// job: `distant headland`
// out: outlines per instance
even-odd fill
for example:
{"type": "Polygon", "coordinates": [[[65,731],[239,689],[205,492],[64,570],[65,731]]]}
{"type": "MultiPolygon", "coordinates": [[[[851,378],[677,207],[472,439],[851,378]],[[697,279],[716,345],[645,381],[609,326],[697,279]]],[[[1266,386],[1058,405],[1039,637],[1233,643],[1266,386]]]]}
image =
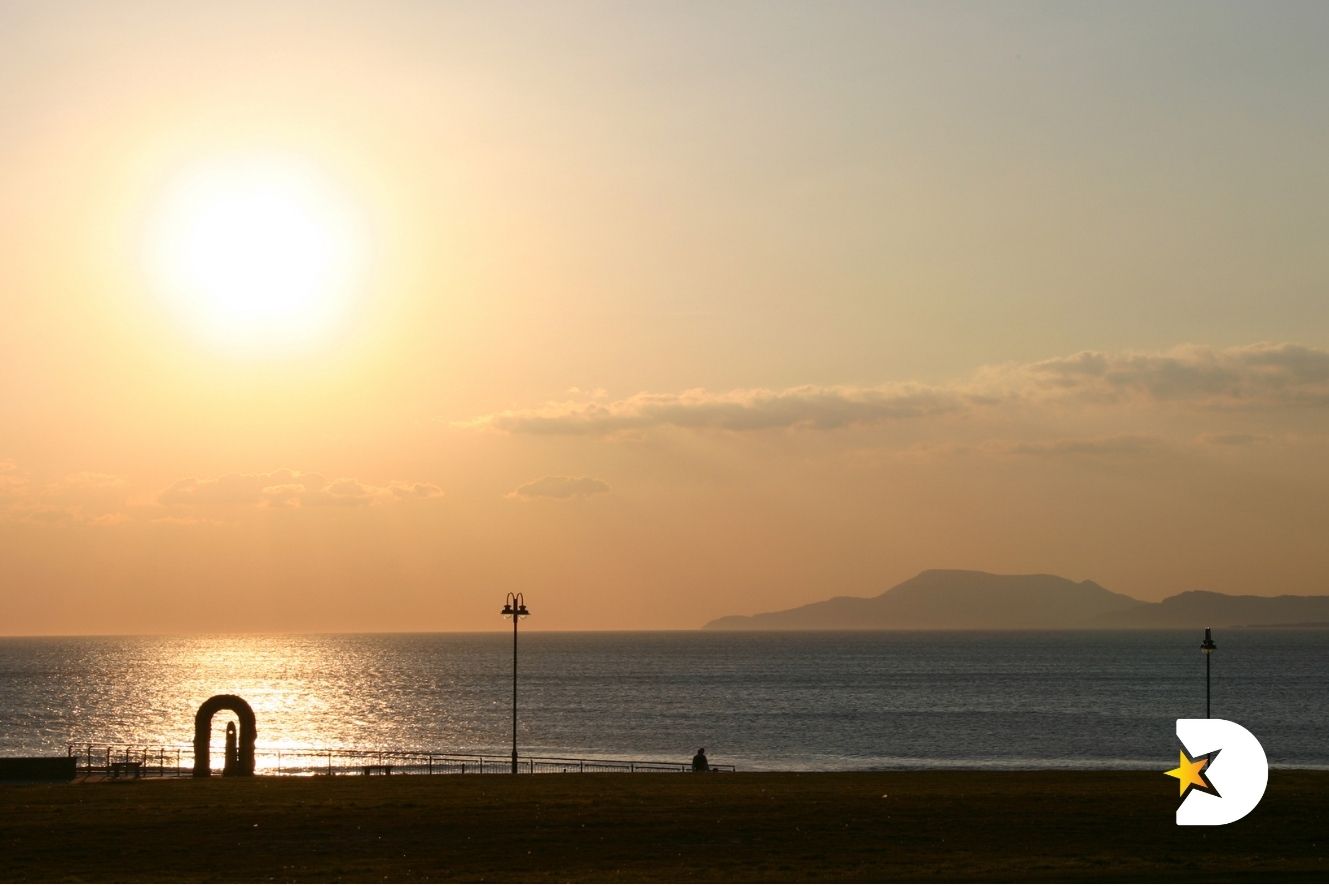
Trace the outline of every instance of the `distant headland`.
{"type": "Polygon", "coordinates": [[[1230,595],[1204,590],[1191,590],[1151,603],[1108,590],[1090,580],[1078,582],[1048,574],[1002,575],[970,570],[927,570],[875,597],[840,596],[783,611],[721,617],[702,626],[706,630],[985,630],[1114,628],[1125,629],[1216,627],[1318,627],[1329,623],[1329,596],[1272,596],[1230,595]]]}

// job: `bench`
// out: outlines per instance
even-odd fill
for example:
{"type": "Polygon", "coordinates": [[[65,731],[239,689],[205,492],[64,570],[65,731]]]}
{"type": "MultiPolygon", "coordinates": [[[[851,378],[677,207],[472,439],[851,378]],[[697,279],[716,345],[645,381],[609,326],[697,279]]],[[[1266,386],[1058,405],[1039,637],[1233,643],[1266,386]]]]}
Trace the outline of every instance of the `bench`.
{"type": "Polygon", "coordinates": [[[141,769],[142,765],[141,761],[129,761],[113,761],[109,764],[108,773],[111,778],[116,778],[122,775],[131,775],[135,778],[141,777],[141,769]]]}
{"type": "Polygon", "coordinates": [[[368,776],[378,772],[384,775],[392,775],[393,764],[377,764],[375,765],[367,765],[362,767],[364,775],[368,776]]]}

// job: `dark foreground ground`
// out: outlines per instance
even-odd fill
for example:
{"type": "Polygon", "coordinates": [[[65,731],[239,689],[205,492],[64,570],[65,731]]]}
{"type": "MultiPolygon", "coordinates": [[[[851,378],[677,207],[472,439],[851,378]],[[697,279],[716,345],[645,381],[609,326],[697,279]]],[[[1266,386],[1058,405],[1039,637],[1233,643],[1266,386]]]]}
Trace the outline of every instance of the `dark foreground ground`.
{"type": "Polygon", "coordinates": [[[0,785],[0,881],[604,881],[798,881],[1117,880],[1121,881],[1329,880],[1329,772],[1275,772],[1263,803],[1246,820],[1221,828],[1180,828],[1173,823],[1177,782],[1160,774],[915,772],[825,774],[424,776],[154,780],[58,785],[0,785]]]}

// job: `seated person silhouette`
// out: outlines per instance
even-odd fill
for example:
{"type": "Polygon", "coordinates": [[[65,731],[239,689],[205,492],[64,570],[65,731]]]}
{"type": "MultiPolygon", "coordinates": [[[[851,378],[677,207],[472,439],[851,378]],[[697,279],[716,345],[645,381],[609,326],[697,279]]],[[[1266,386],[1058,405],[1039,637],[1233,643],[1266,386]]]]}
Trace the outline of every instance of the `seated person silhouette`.
{"type": "Polygon", "coordinates": [[[709,766],[704,747],[698,749],[692,760],[692,772],[705,772],[709,771],[709,766]]]}

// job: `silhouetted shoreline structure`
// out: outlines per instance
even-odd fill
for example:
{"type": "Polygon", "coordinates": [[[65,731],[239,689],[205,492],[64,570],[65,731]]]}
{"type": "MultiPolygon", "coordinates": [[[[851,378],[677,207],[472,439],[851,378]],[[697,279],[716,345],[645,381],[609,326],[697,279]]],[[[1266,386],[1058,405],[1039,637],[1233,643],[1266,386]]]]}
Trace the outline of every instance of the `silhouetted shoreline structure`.
{"type": "Polygon", "coordinates": [[[42,782],[46,781],[61,782],[74,780],[77,774],[77,759],[67,757],[0,757],[0,782],[12,781],[21,782],[42,782]]]}
{"type": "Polygon", "coordinates": [[[1205,636],[1201,648],[1205,657],[1206,667],[1206,719],[1211,718],[1210,707],[1210,661],[1212,652],[1217,648],[1212,638],[1211,627],[1205,627],[1205,636]]]}
{"type": "Polygon", "coordinates": [[[512,738],[511,771],[513,775],[519,773],[517,734],[517,700],[518,658],[517,653],[518,625],[521,618],[527,617],[529,613],[522,593],[508,593],[501,614],[506,618],[511,618],[513,622],[513,681],[512,704],[512,738]]]}
{"type": "MultiPolygon", "coordinates": [[[[367,765],[378,772],[390,765],[393,775],[459,775],[510,774],[510,756],[396,749],[312,748],[279,746],[255,749],[265,759],[264,776],[361,775],[367,765]]],[[[77,774],[88,776],[111,776],[113,767],[126,761],[141,763],[139,777],[185,777],[193,775],[191,746],[159,746],[143,743],[114,745],[103,742],[69,742],[64,760],[74,760],[77,774]]],[[[522,773],[679,773],[692,771],[690,761],[619,758],[591,758],[544,756],[523,756],[519,762],[522,773]]],[[[735,764],[709,764],[710,772],[735,772],[735,764]]]]}
{"type": "Polygon", "coordinates": [[[223,769],[223,776],[253,776],[255,768],[256,719],[253,710],[245,700],[235,695],[218,695],[210,698],[201,705],[195,717],[194,756],[193,776],[203,779],[211,775],[210,756],[211,722],[216,713],[223,710],[233,711],[239,717],[239,734],[234,760],[231,759],[231,739],[234,723],[228,725],[227,760],[223,769]]]}
{"type": "Polygon", "coordinates": [[[239,755],[238,751],[236,725],[234,721],[227,722],[223,770],[223,776],[233,776],[239,774],[239,755]]]}

